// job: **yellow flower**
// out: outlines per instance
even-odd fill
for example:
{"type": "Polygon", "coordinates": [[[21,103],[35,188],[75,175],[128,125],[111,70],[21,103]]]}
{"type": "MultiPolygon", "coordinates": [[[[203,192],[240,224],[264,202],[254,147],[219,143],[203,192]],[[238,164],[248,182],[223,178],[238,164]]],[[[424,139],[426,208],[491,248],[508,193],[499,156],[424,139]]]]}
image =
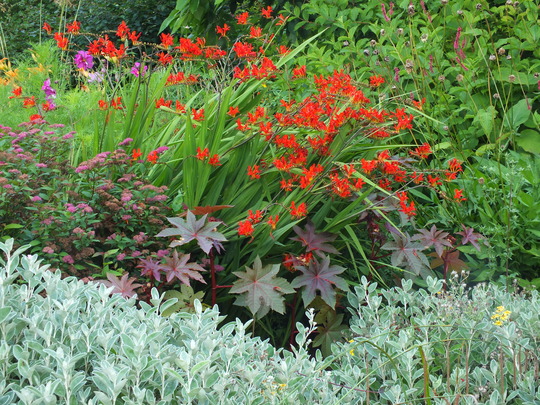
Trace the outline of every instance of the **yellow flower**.
{"type": "Polygon", "coordinates": [[[491,317],[492,320],[497,320],[492,324],[499,326],[503,325],[503,322],[507,321],[511,315],[511,311],[507,310],[506,311],[504,306],[498,306],[495,312],[491,317]]]}

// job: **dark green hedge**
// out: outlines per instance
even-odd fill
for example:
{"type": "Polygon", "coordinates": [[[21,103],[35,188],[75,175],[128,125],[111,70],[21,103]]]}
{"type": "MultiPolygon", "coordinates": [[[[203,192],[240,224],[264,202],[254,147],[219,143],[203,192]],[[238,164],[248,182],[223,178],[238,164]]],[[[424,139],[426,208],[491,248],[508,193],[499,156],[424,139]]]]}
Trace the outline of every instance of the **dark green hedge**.
{"type": "MultiPolygon", "coordinates": [[[[87,0],[81,1],[71,0],[71,4],[66,9],[68,23],[76,17],[82,24],[83,31],[96,33],[108,30],[115,30],[121,21],[125,20],[131,29],[143,33],[142,41],[156,41],[161,23],[170,13],[176,5],[176,0],[87,0]]],[[[8,56],[12,59],[16,60],[21,56],[21,52],[28,48],[30,43],[39,41],[43,36],[41,29],[43,22],[48,22],[57,31],[60,21],[61,7],[51,0],[0,0],[0,22],[7,47],[7,55],[0,54],[0,58],[8,56]]]]}

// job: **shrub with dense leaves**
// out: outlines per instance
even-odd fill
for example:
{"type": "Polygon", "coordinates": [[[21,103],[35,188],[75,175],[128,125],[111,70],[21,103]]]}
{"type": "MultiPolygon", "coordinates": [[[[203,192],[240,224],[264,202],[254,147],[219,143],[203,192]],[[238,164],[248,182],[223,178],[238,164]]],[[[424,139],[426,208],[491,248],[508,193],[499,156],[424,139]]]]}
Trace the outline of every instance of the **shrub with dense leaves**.
{"type": "Polygon", "coordinates": [[[308,312],[309,328],[297,323],[296,347],[292,351],[280,350],[246,333],[248,325],[237,320],[218,327],[223,320],[216,307],[204,311],[199,301],[194,302],[194,314],[176,313],[167,318],[162,316],[177,300],[166,300],[154,290],[149,304],[122,297],[111,288],[70,278],[62,279],[60,272],[54,273],[35,256],[23,256],[24,247],[12,253],[13,239],[1,244],[0,268],[0,402],[19,404],[51,403],[154,404],[183,403],[226,404],[241,403],[258,404],[309,403],[377,404],[422,402],[437,404],[530,404],[540,401],[538,342],[540,300],[538,294],[510,293],[499,287],[480,285],[470,290],[461,285],[462,278],[455,276],[449,289],[443,292],[443,282],[430,278],[428,290],[412,291],[412,282],[405,282],[403,288],[381,290],[365,279],[348,296],[353,317],[350,328],[319,328],[314,338],[330,355],[324,359],[318,350],[312,358],[307,350],[310,335],[317,329],[312,314],[308,312]],[[342,343],[331,344],[331,335],[342,343]]]}
{"type": "MultiPolygon", "coordinates": [[[[21,124],[21,128],[0,127],[0,165],[3,171],[0,181],[0,217],[4,225],[2,232],[4,239],[11,235],[16,235],[22,244],[31,243],[33,252],[42,251],[51,264],[59,266],[69,274],[81,277],[99,273],[135,267],[139,257],[145,257],[166,249],[166,245],[150,238],[163,228],[165,216],[171,210],[164,204],[167,197],[164,193],[166,187],[156,187],[141,178],[145,168],[145,162],[127,154],[123,149],[102,153],[74,168],[68,163],[73,146],[73,133],[60,134],[64,125],[50,124],[39,118],[32,121],[21,124]]],[[[129,138],[123,145],[130,144],[129,138]]]]}

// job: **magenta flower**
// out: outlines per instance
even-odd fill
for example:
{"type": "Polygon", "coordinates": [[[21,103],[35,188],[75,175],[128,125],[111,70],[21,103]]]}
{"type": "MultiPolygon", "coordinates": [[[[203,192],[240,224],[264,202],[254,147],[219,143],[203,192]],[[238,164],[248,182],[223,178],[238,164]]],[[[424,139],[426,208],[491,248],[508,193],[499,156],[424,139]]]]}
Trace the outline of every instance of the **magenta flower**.
{"type": "Polygon", "coordinates": [[[92,56],[89,52],[85,51],[80,51],[75,55],[74,59],[74,63],[79,69],[88,70],[92,69],[93,65],[94,65],[92,56]]]}
{"type": "Polygon", "coordinates": [[[56,98],[56,92],[51,86],[51,82],[49,78],[45,80],[43,84],[42,89],[45,93],[46,99],[49,103],[52,103],[52,99],[56,98]]]}
{"type": "Polygon", "coordinates": [[[139,77],[140,74],[143,78],[146,73],[148,69],[148,66],[144,66],[144,69],[141,69],[141,64],[140,62],[136,62],[132,68],[130,72],[132,74],[136,77],[139,77]]]}

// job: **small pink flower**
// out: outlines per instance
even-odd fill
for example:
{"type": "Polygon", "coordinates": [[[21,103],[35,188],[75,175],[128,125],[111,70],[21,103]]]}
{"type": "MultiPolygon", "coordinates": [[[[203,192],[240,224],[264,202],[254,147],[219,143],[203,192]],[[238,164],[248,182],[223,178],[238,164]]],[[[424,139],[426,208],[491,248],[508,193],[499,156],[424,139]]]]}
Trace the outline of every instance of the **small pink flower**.
{"type": "Polygon", "coordinates": [[[68,264],[74,264],[74,259],[69,255],[67,255],[62,258],[62,261],[68,264]]]}
{"type": "Polygon", "coordinates": [[[165,249],[166,250],[158,250],[157,254],[158,258],[162,258],[168,255],[169,255],[169,250],[165,249]]]}
{"type": "Polygon", "coordinates": [[[54,249],[50,248],[52,247],[47,246],[42,249],[42,252],[52,254],[54,253],[54,249]]]}
{"type": "Polygon", "coordinates": [[[31,197],[31,201],[35,202],[42,201],[42,198],[40,196],[36,195],[36,196],[31,197]]]}
{"type": "Polygon", "coordinates": [[[116,257],[116,260],[119,261],[125,260],[124,259],[126,255],[125,253],[120,253],[122,254],[118,254],[116,257]]]}

